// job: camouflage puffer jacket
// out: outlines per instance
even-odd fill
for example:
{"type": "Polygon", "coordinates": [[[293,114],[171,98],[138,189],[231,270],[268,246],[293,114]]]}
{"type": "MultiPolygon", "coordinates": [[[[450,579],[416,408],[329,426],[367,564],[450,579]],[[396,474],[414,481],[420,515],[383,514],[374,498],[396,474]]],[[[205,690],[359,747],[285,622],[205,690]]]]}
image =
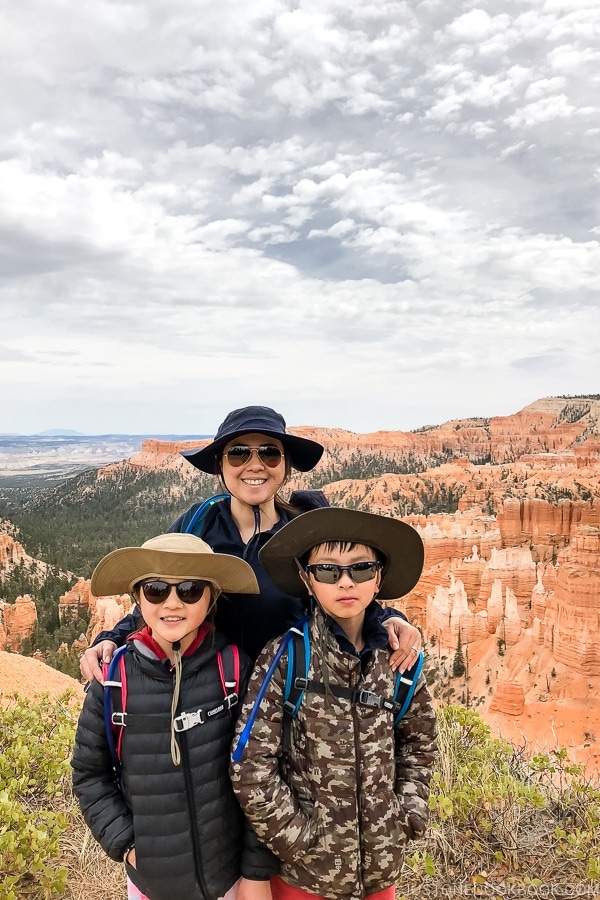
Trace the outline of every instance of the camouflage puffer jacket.
{"type": "MultiPolygon", "coordinates": [[[[347,699],[307,692],[292,726],[292,747],[288,755],[282,749],[282,707],[288,656],[284,654],[269,684],[241,763],[232,763],[231,772],[235,793],[257,836],[282,860],[281,877],[289,884],[333,900],[365,897],[394,884],[402,865],[406,842],[426,828],[430,772],[435,753],[435,714],[424,682],[418,687],[408,713],[394,730],[391,712],[352,703],[347,699]]],[[[365,666],[358,656],[343,651],[318,610],[310,622],[311,656],[308,678],[324,683],[322,658],[331,684],[363,688],[385,697],[392,697],[395,677],[388,664],[388,649],[373,649],[365,666]]],[[[271,642],[259,657],[238,726],[240,732],[280,640],[271,642]]]]}

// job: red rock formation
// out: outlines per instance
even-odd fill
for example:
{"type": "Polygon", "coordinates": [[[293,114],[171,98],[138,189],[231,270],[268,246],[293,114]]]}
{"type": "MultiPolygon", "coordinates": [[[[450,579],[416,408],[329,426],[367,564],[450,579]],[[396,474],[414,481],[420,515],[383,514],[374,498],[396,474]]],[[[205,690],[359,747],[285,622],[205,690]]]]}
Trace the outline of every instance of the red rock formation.
{"type": "Polygon", "coordinates": [[[506,499],[498,513],[498,522],[503,544],[507,547],[516,547],[525,544],[531,545],[538,559],[547,560],[555,556],[557,551],[565,546],[570,539],[575,528],[581,524],[600,527],[600,504],[596,502],[561,500],[554,506],[545,500],[527,499],[506,499]]]}
{"type": "Polygon", "coordinates": [[[32,635],[37,624],[37,611],[34,601],[28,594],[22,597],[17,597],[13,605],[0,600],[0,650],[18,652],[23,641],[32,635]]]}
{"type": "Polygon", "coordinates": [[[6,533],[0,532],[0,573],[9,571],[22,560],[30,559],[25,553],[24,549],[20,543],[6,533]]]}
{"type": "Polygon", "coordinates": [[[573,536],[570,546],[559,554],[558,560],[559,566],[555,592],[547,598],[546,611],[542,626],[544,644],[550,648],[555,659],[586,675],[600,675],[600,644],[598,637],[600,629],[600,529],[587,526],[579,526],[573,536]]]}
{"type": "Polygon", "coordinates": [[[58,607],[59,619],[62,623],[67,616],[77,619],[82,610],[87,610],[90,606],[90,582],[80,577],[72,588],[59,598],[58,607]]]}
{"type": "Polygon", "coordinates": [[[140,453],[132,457],[128,462],[133,466],[154,469],[161,468],[180,472],[183,478],[193,476],[197,470],[181,455],[181,451],[190,450],[204,446],[209,443],[209,440],[199,441],[162,441],[154,439],[146,439],[142,444],[140,453]]]}
{"type": "Polygon", "coordinates": [[[499,679],[490,704],[490,712],[500,712],[505,715],[516,716],[523,714],[525,706],[525,692],[522,685],[514,681],[503,679],[499,679]]]}
{"type": "Polygon", "coordinates": [[[492,549],[491,556],[482,573],[479,593],[477,597],[477,609],[486,608],[494,583],[499,582],[504,589],[510,589],[517,599],[524,625],[528,627],[531,616],[530,609],[532,598],[532,593],[537,581],[537,574],[536,567],[529,548],[520,548],[492,549]]]}
{"type": "Polygon", "coordinates": [[[458,645],[459,635],[462,643],[466,644],[487,637],[488,632],[487,623],[487,615],[485,611],[474,613],[469,607],[466,593],[462,582],[457,582],[451,574],[451,584],[447,587],[437,586],[434,596],[428,598],[427,613],[427,635],[435,635],[440,645],[454,649],[458,645]]]}
{"type": "Polygon", "coordinates": [[[125,615],[131,611],[132,605],[129,595],[114,596],[97,598],[92,598],[91,616],[88,628],[87,637],[91,644],[95,637],[102,631],[111,630],[118,621],[125,615]]]}

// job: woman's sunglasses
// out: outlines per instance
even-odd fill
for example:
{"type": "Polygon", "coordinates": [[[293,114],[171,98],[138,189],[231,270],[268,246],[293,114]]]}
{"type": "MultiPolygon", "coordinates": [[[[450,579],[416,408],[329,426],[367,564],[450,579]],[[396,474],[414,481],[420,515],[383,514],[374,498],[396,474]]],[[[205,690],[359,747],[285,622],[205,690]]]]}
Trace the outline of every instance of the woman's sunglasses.
{"type": "Polygon", "coordinates": [[[198,580],[189,580],[178,583],[174,585],[160,580],[155,580],[147,582],[143,582],[140,586],[146,600],[153,604],[158,604],[165,601],[169,596],[173,587],[180,601],[186,604],[193,604],[199,601],[202,597],[209,582],[198,580]]]}
{"type": "Polygon", "coordinates": [[[304,569],[311,574],[318,583],[333,584],[338,582],[344,572],[347,572],[354,583],[363,583],[375,578],[382,565],[380,561],[364,561],[345,566],[341,565],[321,563],[317,564],[307,565],[304,569]]]}
{"type": "Polygon", "coordinates": [[[249,462],[253,453],[256,453],[259,460],[270,468],[274,468],[279,465],[283,457],[282,451],[276,445],[264,445],[257,448],[252,448],[245,445],[235,445],[227,450],[224,454],[230,466],[237,468],[249,462]]]}

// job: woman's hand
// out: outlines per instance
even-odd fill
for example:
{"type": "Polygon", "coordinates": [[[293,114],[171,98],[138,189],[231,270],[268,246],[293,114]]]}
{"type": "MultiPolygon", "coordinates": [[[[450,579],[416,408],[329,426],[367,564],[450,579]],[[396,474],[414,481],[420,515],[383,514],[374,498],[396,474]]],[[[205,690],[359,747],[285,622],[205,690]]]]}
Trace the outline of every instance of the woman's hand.
{"type": "Polygon", "coordinates": [[[256,881],[247,879],[242,877],[239,882],[238,891],[236,896],[236,900],[271,900],[272,897],[270,884],[269,880],[256,881]]]}
{"type": "Polygon", "coordinates": [[[415,664],[423,642],[419,630],[400,617],[395,616],[387,619],[382,623],[388,632],[389,644],[393,651],[390,657],[390,665],[393,671],[398,671],[402,673],[415,664]]]}
{"type": "Polygon", "coordinates": [[[89,683],[96,679],[100,684],[104,684],[102,669],[102,664],[110,662],[117,648],[116,644],[109,640],[104,640],[98,644],[88,648],[83,654],[80,659],[80,669],[82,677],[89,683]]]}
{"type": "Polygon", "coordinates": [[[136,854],[135,847],[132,847],[125,855],[124,861],[134,868],[136,868],[136,854]]]}

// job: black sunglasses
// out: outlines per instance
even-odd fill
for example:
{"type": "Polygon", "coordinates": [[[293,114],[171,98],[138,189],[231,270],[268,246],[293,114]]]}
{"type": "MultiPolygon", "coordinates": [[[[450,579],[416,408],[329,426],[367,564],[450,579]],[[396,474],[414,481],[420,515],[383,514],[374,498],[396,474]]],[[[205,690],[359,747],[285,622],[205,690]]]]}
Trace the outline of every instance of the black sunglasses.
{"type": "Polygon", "coordinates": [[[275,468],[281,461],[283,457],[282,451],[276,445],[263,445],[257,448],[252,448],[245,445],[236,445],[226,450],[225,455],[230,466],[237,468],[247,463],[251,458],[253,453],[256,453],[259,460],[270,468],[275,468]]]}
{"type": "Polygon", "coordinates": [[[364,561],[345,566],[341,565],[323,563],[308,565],[305,568],[308,573],[312,574],[316,581],[320,583],[331,584],[337,583],[341,577],[343,572],[347,572],[354,583],[363,583],[375,578],[382,565],[380,561],[364,561]]]}
{"type": "Polygon", "coordinates": [[[180,601],[186,604],[193,604],[199,601],[202,597],[207,586],[209,586],[209,582],[198,580],[188,580],[173,585],[161,580],[152,580],[154,581],[144,582],[139,585],[147,601],[153,604],[158,604],[165,601],[169,596],[172,588],[174,588],[180,601]]]}

